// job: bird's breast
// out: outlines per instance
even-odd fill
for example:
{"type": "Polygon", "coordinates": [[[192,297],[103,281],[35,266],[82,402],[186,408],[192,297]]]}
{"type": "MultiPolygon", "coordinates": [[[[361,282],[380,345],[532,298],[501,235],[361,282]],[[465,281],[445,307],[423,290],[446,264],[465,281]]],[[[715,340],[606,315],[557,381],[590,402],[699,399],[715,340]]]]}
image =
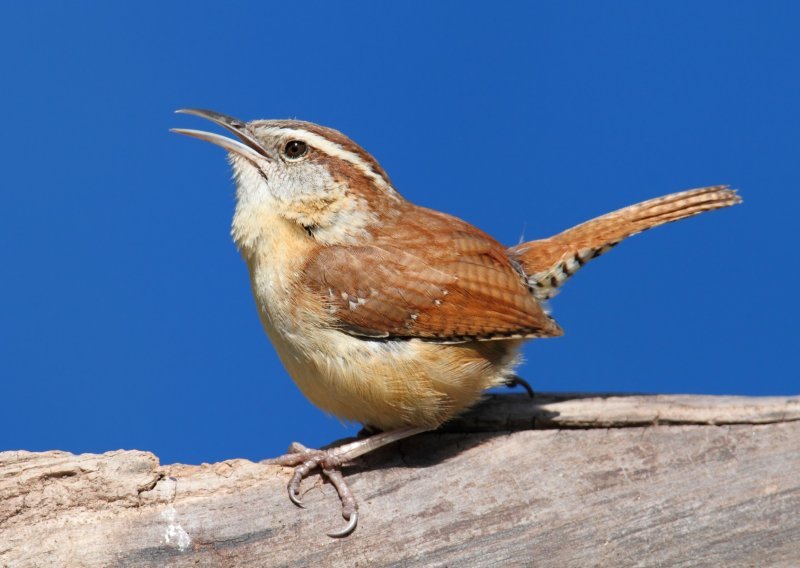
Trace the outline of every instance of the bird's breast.
{"type": "Polygon", "coordinates": [[[306,397],[319,408],[344,420],[359,422],[385,430],[406,426],[435,427],[478,400],[485,389],[500,383],[513,370],[520,340],[443,344],[410,339],[386,339],[374,340],[351,335],[336,328],[321,296],[309,292],[302,282],[304,265],[313,249],[289,227],[273,227],[269,235],[260,239],[258,249],[244,255],[250,271],[251,284],[262,323],[285,368],[306,397]]]}
{"type": "Polygon", "coordinates": [[[407,426],[434,428],[477,401],[485,389],[502,383],[516,364],[519,341],[476,342],[445,345],[416,340],[373,340],[356,337],[333,328],[318,328],[306,322],[290,326],[277,324],[266,308],[262,313],[262,322],[286,370],[306,397],[319,408],[344,420],[357,422],[386,430],[407,426]]]}

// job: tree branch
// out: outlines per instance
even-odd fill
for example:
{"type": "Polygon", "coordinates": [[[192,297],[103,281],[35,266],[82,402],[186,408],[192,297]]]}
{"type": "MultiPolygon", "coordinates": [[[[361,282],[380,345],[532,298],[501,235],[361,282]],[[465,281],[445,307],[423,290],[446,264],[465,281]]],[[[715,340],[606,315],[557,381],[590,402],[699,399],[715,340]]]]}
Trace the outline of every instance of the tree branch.
{"type": "Polygon", "coordinates": [[[160,464],[152,453],[116,450],[102,455],[14,451],[0,453],[0,566],[347,566],[626,565],[739,566],[800,564],[800,397],[631,396],[542,394],[532,400],[524,396],[495,395],[442,430],[412,438],[368,456],[344,470],[349,483],[361,502],[359,529],[348,539],[332,540],[323,533],[342,524],[335,490],[314,475],[303,483],[305,510],[290,505],[285,488],[290,471],[240,459],[198,466],[160,464]]]}

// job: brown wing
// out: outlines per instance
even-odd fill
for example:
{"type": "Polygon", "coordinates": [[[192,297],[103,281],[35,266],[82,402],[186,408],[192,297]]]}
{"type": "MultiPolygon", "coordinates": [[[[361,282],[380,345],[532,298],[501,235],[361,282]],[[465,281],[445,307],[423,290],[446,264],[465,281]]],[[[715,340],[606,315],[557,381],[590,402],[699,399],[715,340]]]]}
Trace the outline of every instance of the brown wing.
{"type": "Polygon", "coordinates": [[[561,330],[539,305],[525,284],[524,277],[514,266],[499,243],[462,221],[433,211],[416,208],[411,215],[384,228],[371,244],[364,246],[334,246],[321,248],[306,266],[304,281],[323,298],[338,327],[352,334],[373,337],[418,338],[443,342],[453,342],[521,337],[560,336],[561,330]]]}

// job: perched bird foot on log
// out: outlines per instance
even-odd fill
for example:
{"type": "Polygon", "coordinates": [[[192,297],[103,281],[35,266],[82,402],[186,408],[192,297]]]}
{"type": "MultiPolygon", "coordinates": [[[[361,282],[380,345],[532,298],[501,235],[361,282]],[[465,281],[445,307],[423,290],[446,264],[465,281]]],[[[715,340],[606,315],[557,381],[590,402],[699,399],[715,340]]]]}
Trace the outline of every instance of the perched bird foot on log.
{"type": "Polygon", "coordinates": [[[505,386],[512,388],[519,386],[526,390],[530,398],[534,398],[535,392],[527,381],[516,375],[511,375],[506,378],[505,386]]]}
{"type": "Polygon", "coordinates": [[[341,530],[327,533],[329,537],[338,538],[345,537],[355,530],[358,520],[358,506],[355,497],[344,479],[340,469],[343,461],[337,449],[325,450],[312,450],[296,442],[291,445],[287,454],[264,462],[290,467],[295,467],[293,475],[287,487],[290,500],[299,507],[304,508],[299,491],[302,480],[310,474],[315,468],[319,467],[322,473],[336,489],[342,504],[342,516],[348,521],[346,526],[341,530]]]}
{"type": "Polygon", "coordinates": [[[287,486],[290,500],[299,507],[304,507],[299,493],[300,483],[317,467],[336,489],[342,504],[342,515],[347,523],[343,529],[327,533],[330,537],[337,538],[346,537],[354,531],[358,522],[358,505],[354,495],[345,481],[341,472],[341,466],[345,463],[385,445],[425,431],[425,428],[408,427],[388,432],[380,432],[369,437],[355,440],[330,449],[322,450],[310,449],[296,442],[291,445],[287,454],[273,459],[264,460],[260,463],[277,465],[295,468],[294,473],[287,486]]]}

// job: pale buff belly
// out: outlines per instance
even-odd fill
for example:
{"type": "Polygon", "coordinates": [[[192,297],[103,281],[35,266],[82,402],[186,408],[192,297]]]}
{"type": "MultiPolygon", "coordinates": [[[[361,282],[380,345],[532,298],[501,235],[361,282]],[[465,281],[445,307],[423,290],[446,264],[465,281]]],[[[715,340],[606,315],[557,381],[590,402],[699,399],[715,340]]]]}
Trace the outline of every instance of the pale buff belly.
{"type": "Polygon", "coordinates": [[[502,382],[516,364],[520,340],[493,341],[448,345],[417,341],[381,341],[358,338],[330,328],[321,306],[301,303],[302,298],[311,303],[313,298],[298,295],[291,277],[297,273],[295,264],[302,255],[298,254],[250,259],[251,282],[261,321],[285,368],[306,397],[319,408],[344,420],[357,422],[385,430],[406,426],[435,427],[476,402],[484,390],[502,382]]]}
{"type": "Polygon", "coordinates": [[[354,337],[335,330],[323,330],[315,341],[302,337],[287,337],[268,328],[268,332],[285,367],[305,396],[321,409],[344,420],[358,422],[385,430],[406,426],[435,427],[476,402],[484,390],[501,383],[515,365],[520,341],[475,342],[456,345],[444,345],[418,341],[372,341],[354,337]]]}

